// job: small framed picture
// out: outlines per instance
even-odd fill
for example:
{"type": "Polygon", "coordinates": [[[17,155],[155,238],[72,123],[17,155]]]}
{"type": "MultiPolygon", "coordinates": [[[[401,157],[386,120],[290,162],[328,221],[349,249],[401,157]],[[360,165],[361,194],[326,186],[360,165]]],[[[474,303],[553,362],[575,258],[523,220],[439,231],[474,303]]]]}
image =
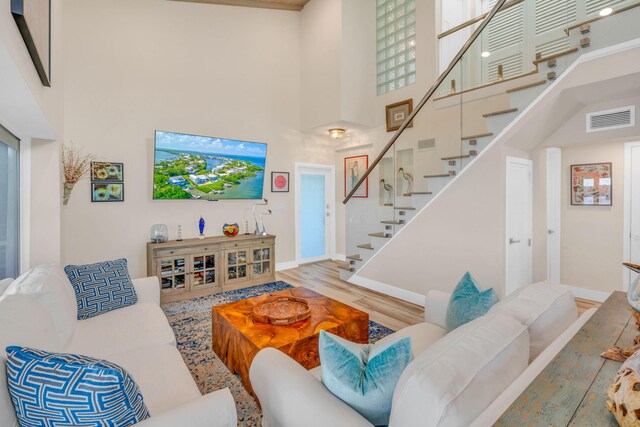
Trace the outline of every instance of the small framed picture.
{"type": "Polygon", "coordinates": [[[271,172],[271,192],[289,192],[289,172],[271,172]]]}
{"type": "Polygon", "coordinates": [[[124,202],[124,183],[91,183],[91,202],[124,202]]]}
{"type": "MultiPolygon", "coordinates": [[[[346,157],[344,160],[344,177],[345,197],[349,194],[368,169],[368,155],[346,157]]],[[[368,177],[362,186],[361,185],[352,197],[359,198],[368,198],[368,177]]]]}
{"type": "Polygon", "coordinates": [[[123,182],[123,163],[101,162],[91,162],[91,181],[110,182],[123,182]]]}
{"type": "MultiPolygon", "coordinates": [[[[408,99],[392,104],[386,106],[386,124],[387,132],[395,131],[399,129],[400,127],[412,112],[413,110],[413,99],[408,99]]],[[[407,126],[409,127],[413,127],[413,121],[407,126]]]]}
{"type": "Polygon", "coordinates": [[[612,170],[612,163],[595,163],[593,164],[583,164],[571,165],[571,205],[586,206],[612,206],[612,180],[611,176],[612,170]]]}

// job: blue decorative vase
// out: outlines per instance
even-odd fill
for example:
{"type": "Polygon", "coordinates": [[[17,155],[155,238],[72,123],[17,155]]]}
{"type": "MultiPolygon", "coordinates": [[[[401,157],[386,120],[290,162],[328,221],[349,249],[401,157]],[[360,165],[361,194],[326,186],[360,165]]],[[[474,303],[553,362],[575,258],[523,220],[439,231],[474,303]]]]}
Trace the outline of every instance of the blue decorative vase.
{"type": "Polygon", "coordinates": [[[198,225],[199,225],[199,233],[200,231],[199,239],[204,239],[205,237],[204,232],[205,224],[205,220],[201,217],[200,217],[198,225]]]}

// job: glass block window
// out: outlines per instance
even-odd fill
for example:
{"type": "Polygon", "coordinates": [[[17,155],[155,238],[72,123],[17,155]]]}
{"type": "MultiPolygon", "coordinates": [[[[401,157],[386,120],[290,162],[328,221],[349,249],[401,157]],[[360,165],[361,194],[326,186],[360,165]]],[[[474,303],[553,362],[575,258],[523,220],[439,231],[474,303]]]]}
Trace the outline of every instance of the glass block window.
{"type": "Polygon", "coordinates": [[[416,66],[415,62],[416,50],[416,25],[415,10],[416,4],[415,0],[376,0],[377,14],[377,93],[380,95],[415,83],[416,77],[416,66]]]}

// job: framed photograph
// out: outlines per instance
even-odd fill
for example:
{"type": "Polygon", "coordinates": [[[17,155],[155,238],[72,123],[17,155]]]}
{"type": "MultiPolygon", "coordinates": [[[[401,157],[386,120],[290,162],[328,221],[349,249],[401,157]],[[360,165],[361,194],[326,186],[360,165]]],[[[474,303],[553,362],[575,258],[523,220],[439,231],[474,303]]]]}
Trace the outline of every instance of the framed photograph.
{"type": "MultiPolygon", "coordinates": [[[[395,131],[399,129],[402,124],[413,111],[413,99],[409,99],[392,104],[386,106],[386,124],[387,132],[395,131]]],[[[409,127],[413,127],[413,121],[407,126],[409,127]]]]}
{"type": "Polygon", "coordinates": [[[108,182],[123,182],[123,163],[101,162],[91,162],[91,181],[108,182]]]}
{"type": "Polygon", "coordinates": [[[612,163],[594,163],[592,164],[583,164],[571,165],[571,205],[586,206],[612,206],[612,180],[611,176],[612,168],[612,163]]]}
{"type": "Polygon", "coordinates": [[[10,0],[12,14],[42,83],[46,87],[51,87],[50,46],[51,4],[51,0],[10,0]]]}
{"type": "MultiPolygon", "coordinates": [[[[348,195],[368,169],[368,155],[346,157],[344,160],[344,179],[345,197],[348,195]]],[[[352,197],[361,198],[368,198],[368,177],[364,184],[359,187],[352,197]]]]}
{"type": "Polygon", "coordinates": [[[271,192],[289,192],[289,172],[271,172],[271,192]]]}
{"type": "Polygon", "coordinates": [[[124,201],[124,183],[91,183],[91,202],[120,202],[124,201]]]}

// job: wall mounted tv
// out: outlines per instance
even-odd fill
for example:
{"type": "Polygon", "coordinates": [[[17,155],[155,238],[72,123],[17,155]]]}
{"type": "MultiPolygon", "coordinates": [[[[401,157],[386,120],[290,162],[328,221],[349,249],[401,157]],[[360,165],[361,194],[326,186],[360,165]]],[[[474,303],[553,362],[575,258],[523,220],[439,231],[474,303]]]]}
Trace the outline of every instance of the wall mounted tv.
{"type": "Polygon", "coordinates": [[[195,199],[204,200],[239,199],[262,199],[263,192],[267,145],[260,143],[160,131],[155,132],[154,165],[154,180],[153,199],[195,199]]]}

